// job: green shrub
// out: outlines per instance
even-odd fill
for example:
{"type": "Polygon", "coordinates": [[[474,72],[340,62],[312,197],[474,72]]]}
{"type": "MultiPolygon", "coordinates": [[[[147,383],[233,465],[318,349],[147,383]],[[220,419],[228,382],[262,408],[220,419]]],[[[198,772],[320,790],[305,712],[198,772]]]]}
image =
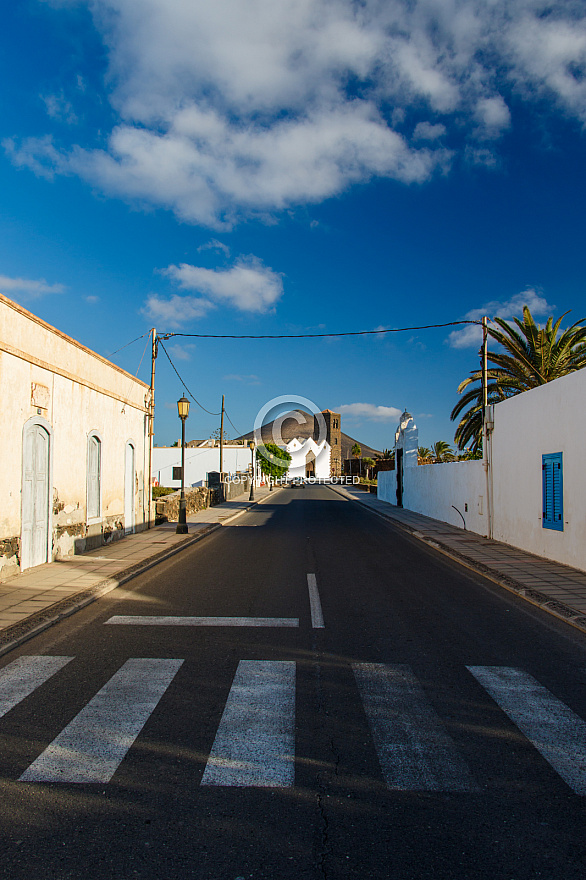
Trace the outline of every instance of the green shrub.
{"type": "Polygon", "coordinates": [[[155,500],[163,496],[174,493],[177,490],[173,488],[158,486],[152,486],[152,499],[155,500]]]}

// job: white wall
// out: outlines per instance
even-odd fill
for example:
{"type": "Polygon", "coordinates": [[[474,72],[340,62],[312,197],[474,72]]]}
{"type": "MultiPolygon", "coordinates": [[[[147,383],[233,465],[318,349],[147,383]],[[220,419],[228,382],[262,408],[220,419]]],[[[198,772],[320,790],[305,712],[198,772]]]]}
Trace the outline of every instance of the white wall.
{"type": "Polygon", "coordinates": [[[499,403],[494,408],[494,429],[492,441],[494,511],[493,538],[545,557],[586,570],[586,370],[582,370],[499,403]],[[542,528],[542,454],[563,452],[563,531],[542,528]]]}
{"type": "MultiPolygon", "coordinates": [[[[466,529],[482,535],[486,535],[486,487],[485,474],[482,461],[465,461],[449,463],[422,465],[415,468],[405,468],[403,475],[403,508],[461,527],[465,526],[462,518],[452,505],[459,509],[464,518],[466,529]]],[[[378,473],[378,498],[396,505],[396,470],[378,473]]]]}
{"type": "MultiPolygon", "coordinates": [[[[204,485],[210,471],[219,471],[219,461],[220,447],[185,448],[185,486],[204,485]]],[[[172,479],[173,467],[181,467],[181,447],[153,447],[153,453],[152,472],[153,478],[158,481],[159,485],[167,487],[180,488],[181,481],[172,479]]],[[[223,468],[225,473],[233,473],[247,471],[251,462],[251,450],[245,446],[225,446],[223,450],[223,468]]]]}
{"type": "MultiPolygon", "coordinates": [[[[494,426],[490,441],[491,467],[493,538],[543,557],[586,570],[586,368],[494,405],[494,426]],[[542,527],[542,455],[559,452],[563,453],[563,532],[542,527]]],[[[482,461],[470,461],[422,466],[404,469],[403,507],[461,527],[462,522],[452,504],[462,510],[468,530],[487,535],[486,482],[482,461]],[[480,497],[483,513],[479,508],[480,497]]],[[[396,504],[396,475],[392,470],[378,475],[378,497],[396,504]]]]}
{"type": "Polygon", "coordinates": [[[310,437],[301,441],[297,438],[293,438],[284,448],[291,454],[291,460],[286,476],[291,479],[298,477],[305,478],[307,455],[314,456],[314,476],[319,479],[328,479],[331,474],[331,447],[324,439],[319,445],[310,437]]]}

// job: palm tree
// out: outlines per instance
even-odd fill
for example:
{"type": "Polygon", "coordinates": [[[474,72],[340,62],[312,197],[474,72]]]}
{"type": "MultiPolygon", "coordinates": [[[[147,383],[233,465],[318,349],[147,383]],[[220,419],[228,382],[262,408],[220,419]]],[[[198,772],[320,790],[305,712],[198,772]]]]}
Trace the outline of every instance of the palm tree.
{"type": "Polygon", "coordinates": [[[395,451],[389,448],[383,450],[381,458],[385,460],[394,460],[395,456],[395,451]]]}
{"type": "Polygon", "coordinates": [[[375,460],[370,457],[364,457],[362,460],[366,468],[366,473],[367,479],[371,479],[371,470],[375,465],[375,460]]]}
{"type": "Polygon", "coordinates": [[[433,458],[435,463],[440,463],[454,460],[454,455],[450,444],[445,441],[440,440],[433,444],[432,451],[433,458]]]}
{"type": "Polygon", "coordinates": [[[418,458],[420,459],[420,463],[427,463],[427,461],[431,459],[432,455],[432,450],[426,447],[418,447],[418,458]]]}
{"type": "MultiPolygon", "coordinates": [[[[527,305],[523,307],[523,320],[513,318],[515,326],[498,317],[492,320],[499,328],[488,326],[488,335],[502,347],[500,351],[488,351],[487,358],[489,362],[487,392],[488,403],[493,404],[578,370],[586,366],[586,327],[582,326],[586,319],[581,319],[558,335],[562,320],[569,312],[564,313],[554,324],[553,317],[549,317],[545,327],[537,326],[527,305]]],[[[455,433],[455,441],[460,450],[470,443],[473,452],[478,451],[482,436],[482,370],[474,370],[458,387],[459,394],[472,385],[452,411],[451,420],[461,417],[455,433]]]]}
{"type": "MultiPolygon", "coordinates": [[[[351,449],[351,454],[356,458],[358,458],[361,454],[361,448],[359,444],[355,442],[351,449]]],[[[361,473],[361,464],[360,466],[360,475],[361,473]]]]}

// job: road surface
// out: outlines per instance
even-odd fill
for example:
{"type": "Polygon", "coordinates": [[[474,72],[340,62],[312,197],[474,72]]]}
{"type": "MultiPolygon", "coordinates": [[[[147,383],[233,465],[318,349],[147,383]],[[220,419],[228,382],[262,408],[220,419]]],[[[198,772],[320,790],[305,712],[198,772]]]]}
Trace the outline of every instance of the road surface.
{"type": "Polygon", "coordinates": [[[383,880],[527,880],[586,877],[586,637],[452,562],[326,486],[282,490],[217,533],[124,586],[0,659],[0,829],[2,840],[1,876],[9,878],[207,880],[383,880]]]}

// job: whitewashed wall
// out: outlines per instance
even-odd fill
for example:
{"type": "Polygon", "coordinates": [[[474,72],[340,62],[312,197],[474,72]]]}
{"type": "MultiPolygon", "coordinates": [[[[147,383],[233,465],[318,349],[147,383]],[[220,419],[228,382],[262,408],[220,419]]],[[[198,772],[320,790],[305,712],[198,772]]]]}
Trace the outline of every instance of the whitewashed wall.
{"type": "Polygon", "coordinates": [[[497,404],[494,408],[494,429],[492,441],[494,510],[493,537],[541,556],[586,570],[586,370],[582,370],[497,404]],[[542,454],[563,452],[563,490],[564,530],[558,531],[542,528],[542,454]]]}
{"type": "MultiPolygon", "coordinates": [[[[205,485],[208,472],[219,471],[219,458],[220,450],[218,446],[201,448],[185,447],[185,486],[205,485]]],[[[153,478],[158,481],[159,485],[167,487],[180,488],[181,480],[173,480],[173,467],[181,467],[181,447],[153,447],[153,453],[152,472],[153,478]]],[[[231,474],[246,471],[251,463],[251,453],[249,448],[245,446],[231,446],[224,446],[223,453],[223,471],[231,474]]]]}
{"type": "MultiPolygon", "coordinates": [[[[451,463],[423,465],[413,468],[405,468],[403,475],[403,508],[461,527],[465,524],[455,508],[458,508],[464,518],[466,529],[486,536],[486,479],[482,461],[464,461],[451,463]]],[[[396,505],[396,470],[378,473],[378,498],[396,505]]]]}
{"type": "Polygon", "coordinates": [[[314,476],[319,479],[328,479],[331,474],[331,447],[325,439],[318,445],[312,437],[301,440],[294,438],[284,448],[291,454],[291,461],[286,476],[291,479],[299,477],[303,479],[306,475],[307,459],[308,455],[314,458],[314,476]]]}
{"type": "MultiPolygon", "coordinates": [[[[494,429],[491,435],[493,538],[543,557],[586,570],[586,368],[500,403],[494,406],[494,429]],[[542,527],[542,455],[563,452],[563,532],[542,527]]],[[[423,466],[404,469],[403,507],[460,527],[463,523],[452,505],[460,509],[465,517],[467,530],[487,535],[486,484],[482,461],[472,461],[423,466]]],[[[378,475],[378,497],[396,505],[396,475],[392,470],[378,475]]]]}

